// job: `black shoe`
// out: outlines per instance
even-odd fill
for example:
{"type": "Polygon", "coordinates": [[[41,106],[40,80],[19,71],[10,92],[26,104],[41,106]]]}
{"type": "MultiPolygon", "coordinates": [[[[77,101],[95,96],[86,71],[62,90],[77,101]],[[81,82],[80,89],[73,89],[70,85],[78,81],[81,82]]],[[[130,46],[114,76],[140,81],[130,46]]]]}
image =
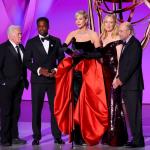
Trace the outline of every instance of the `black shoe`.
{"type": "Polygon", "coordinates": [[[32,145],[39,145],[39,143],[40,145],[39,140],[36,140],[34,139],[32,143],[32,145]]]}
{"type": "Polygon", "coordinates": [[[54,143],[59,144],[65,144],[65,142],[60,138],[56,138],[54,141],[54,143]]]}
{"type": "Polygon", "coordinates": [[[23,145],[27,143],[26,140],[25,140],[18,138],[13,138],[12,140],[12,144],[23,145]]]}
{"type": "Polygon", "coordinates": [[[78,139],[79,140],[74,140],[74,144],[76,145],[83,146],[87,146],[87,144],[85,143],[86,142],[81,139],[80,140],[78,139]]]}
{"type": "Polygon", "coordinates": [[[84,142],[82,142],[82,146],[86,146],[88,145],[84,142]]]}
{"type": "Polygon", "coordinates": [[[140,148],[146,146],[143,144],[138,145],[136,144],[132,144],[128,147],[131,148],[140,148]]]}
{"type": "Polygon", "coordinates": [[[146,145],[144,144],[135,144],[132,142],[128,142],[125,146],[129,148],[132,148],[143,147],[146,145]]]}
{"type": "Polygon", "coordinates": [[[102,145],[108,145],[108,143],[106,142],[101,142],[102,145]]]}
{"type": "Polygon", "coordinates": [[[82,142],[80,141],[75,141],[73,142],[75,146],[76,145],[82,146],[82,142]]]}
{"type": "Polygon", "coordinates": [[[125,147],[129,147],[133,144],[132,140],[131,142],[128,142],[124,145],[125,147]]]}
{"type": "Polygon", "coordinates": [[[7,147],[13,145],[9,142],[5,142],[7,143],[1,143],[2,146],[7,147]]]}

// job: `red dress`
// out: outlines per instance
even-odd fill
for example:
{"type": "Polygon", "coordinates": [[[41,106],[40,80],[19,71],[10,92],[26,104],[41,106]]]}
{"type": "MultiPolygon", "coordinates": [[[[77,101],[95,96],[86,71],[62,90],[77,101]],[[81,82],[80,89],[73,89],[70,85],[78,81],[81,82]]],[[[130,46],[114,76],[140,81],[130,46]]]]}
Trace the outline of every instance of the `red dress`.
{"type": "MultiPolygon", "coordinates": [[[[73,127],[73,124],[78,124],[80,127],[82,136],[84,140],[87,144],[92,145],[98,144],[105,131],[107,130],[108,124],[108,110],[106,100],[106,96],[105,92],[104,81],[102,71],[102,67],[100,63],[95,59],[83,59],[78,62],[79,63],[74,66],[73,65],[73,60],[71,57],[67,57],[62,60],[58,67],[58,70],[56,76],[56,94],[54,102],[54,111],[59,128],[62,132],[62,133],[71,135],[73,127]],[[78,100],[75,107],[73,106],[74,100],[73,91],[72,89],[73,73],[74,69],[76,71],[80,71],[82,74],[82,80],[83,80],[78,100]]],[[[93,43],[88,43],[91,44],[93,43]]]]}

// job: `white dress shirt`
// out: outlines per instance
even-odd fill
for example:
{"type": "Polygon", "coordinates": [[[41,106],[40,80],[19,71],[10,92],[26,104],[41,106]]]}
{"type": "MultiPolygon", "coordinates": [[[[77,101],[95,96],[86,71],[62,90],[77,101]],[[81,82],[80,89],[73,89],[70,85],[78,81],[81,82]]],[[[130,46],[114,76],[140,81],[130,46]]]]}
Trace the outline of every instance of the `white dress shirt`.
{"type": "MultiPolygon", "coordinates": [[[[47,54],[48,54],[49,50],[49,42],[51,41],[46,40],[42,41],[41,38],[43,38],[45,37],[39,34],[39,37],[41,41],[47,54]]],[[[41,68],[40,66],[37,70],[38,77],[39,75],[40,77],[40,72],[39,72],[41,68]]],[[[57,68],[54,68],[55,71],[57,71],[57,68]]],[[[48,34],[46,37],[49,36],[48,34]]]]}
{"type": "MultiPolygon", "coordinates": [[[[42,41],[41,39],[41,41],[42,43],[47,54],[48,54],[49,48],[49,41],[47,40],[42,41]]],[[[40,39],[43,38],[45,37],[39,34],[39,37],[40,39]]],[[[49,36],[48,34],[46,37],[49,36]]]]}
{"type": "MultiPolygon", "coordinates": [[[[43,38],[45,37],[39,34],[39,37],[41,41],[47,54],[48,54],[49,48],[49,41],[47,40],[42,41],[41,38],[43,38]]],[[[37,70],[38,77],[39,76],[40,76],[39,70],[40,72],[41,67],[40,66],[37,70]]],[[[46,37],[49,36],[48,34],[46,37]]]]}
{"type": "MultiPolygon", "coordinates": [[[[133,35],[130,35],[125,41],[126,44],[128,43],[130,39],[133,35]]],[[[125,44],[122,49],[122,54],[124,50],[126,45],[125,44]]]]}

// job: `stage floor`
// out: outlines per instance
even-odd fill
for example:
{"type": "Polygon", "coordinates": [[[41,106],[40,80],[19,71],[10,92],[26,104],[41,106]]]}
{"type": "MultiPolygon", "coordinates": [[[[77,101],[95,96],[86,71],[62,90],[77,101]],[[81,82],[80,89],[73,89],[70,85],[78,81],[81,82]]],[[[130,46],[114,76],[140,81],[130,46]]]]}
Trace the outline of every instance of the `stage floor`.
{"type": "MultiPolygon", "coordinates": [[[[49,121],[50,119],[49,107],[47,102],[44,103],[43,111],[42,116],[42,138],[39,146],[32,146],[32,136],[31,117],[31,102],[29,101],[23,101],[22,104],[22,108],[21,115],[19,123],[19,129],[20,137],[27,140],[27,144],[26,145],[22,145],[20,146],[14,145],[10,147],[4,147],[0,146],[0,150],[70,150],[72,149],[72,145],[69,143],[68,142],[68,136],[63,136],[63,138],[66,142],[66,144],[61,146],[61,145],[54,144],[53,138],[51,134],[50,125],[49,121]]],[[[135,148],[133,149],[140,150],[150,150],[150,105],[145,105],[147,104],[143,105],[143,126],[145,141],[146,145],[145,148],[135,148]]],[[[92,146],[75,146],[74,149],[79,150],[122,150],[127,150],[130,148],[120,147],[114,147],[106,146],[99,144],[100,145],[92,146]]]]}

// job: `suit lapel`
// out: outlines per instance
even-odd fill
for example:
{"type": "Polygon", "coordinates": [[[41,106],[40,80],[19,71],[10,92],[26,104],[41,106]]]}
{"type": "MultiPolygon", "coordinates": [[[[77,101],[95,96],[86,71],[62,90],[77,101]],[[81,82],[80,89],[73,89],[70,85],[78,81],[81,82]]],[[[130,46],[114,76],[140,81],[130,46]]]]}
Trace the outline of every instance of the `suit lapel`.
{"type": "Polygon", "coordinates": [[[18,55],[15,49],[12,44],[8,41],[8,48],[10,49],[10,53],[11,52],[18,62],[19,62],[18,57],[18,55]]]}
{"type": "Polygon", "coordinates": [[[49,56],[51,56],[54,51],[56,44],[56,43],[53,38],[53,37],[50,36],[49,48],[48,55],[49,56]]]}
{"type": "Polygon", "coordinates": [[[38,35],[37,37],[35,46],[36,44],[38,49],[38,50],[42,52],[44,56],[51,56],[55,49],[56,43],[52,36],[50,36],[49,45],[49,49],[48,54],[47,54],[45,49],[38,35]]]}
{"type": "Polygon", "coordinates": [[[125,47],[122,53],[121,54],[120,59],[121,59],[128,49],[129,46],[132,42],[134,38],[134,36],[132,36],[128,42],[125,46],[125,47]]]}
{"type": "Polygon", "coordinates": [[[38,50],[42,52],[43,54],[43,55],[47,56],[47,54],[41,40],[40,39],[38,35],[37,37],[35,46],[36,45],[37,45],[38,50]]]}
{"type": "Polygon", "coordinates": [[[20,49],[24,55],[24,48],[22,44],[19,44],[20,49]]]}

